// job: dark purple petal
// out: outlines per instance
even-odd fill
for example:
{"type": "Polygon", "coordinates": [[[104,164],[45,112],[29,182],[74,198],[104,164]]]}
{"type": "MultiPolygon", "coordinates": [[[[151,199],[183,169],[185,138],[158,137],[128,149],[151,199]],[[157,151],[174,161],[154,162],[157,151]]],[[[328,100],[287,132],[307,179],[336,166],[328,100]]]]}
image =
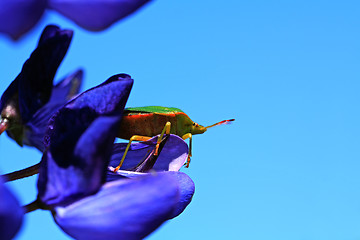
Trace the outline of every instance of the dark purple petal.
{"type": "Polygon", "coordinates": [[[103,83],[95,87],[84,92],[74,99],[67,104],[66,108],[73,109],[78,109],[86,107],[93,109],[96,113],[101,114],[107,114],[117,112],[122,113],[131,90],[133,84],[133,80],[130,75],[124,74],[118,74],[111,77],[103,83]]]}
{"type": "Polygon", "coordinates": [[[22,35],[28,31],[38,22],[42,15],[45,9],[46,4],[47,0],[0,0],[0,31],[8,35],[14,39],[18,39],[22,35]]]}
{"type": "Polygon", "coordinates": [[[114,115],[112,114],[122,115],[122,113],[129,95],[133,84],[133,80],[128,74],[119,74],[111,77],[103,83],[84,92],[70,101],[51,118],[48,125],[48,129],[44,139],[46,147],[50,146],[52,140],[57,141],[62,138],[69,138],[72,134],[71,141],[77,142],[77,138],[74,138],[75,135],[80,136],[77,132],[83,132],[98,115],[114,115]],[[66,136],[67,133],[70,136],[66,136]]]}
{"type": "MultiPolygon", "coordinates": [[[[38,83],[42,83],[41,86],[33,86],[29,90],[30,92],[33,88],[37,88],[41,89],[44,84],[45,93],[39,92],[39,95],[49,95],[50,97],[52,87],[53,77],[45,79],[45,75],[54,75],[57,69],[57,67],[51,71],[47,68],[54,68],[54,66],[46,66],[49,59],[44,59],[50,54],[54,53],[56,58],[55,50],[61,52],[57,56],[62,59],[61,55],[65,55],[68,46],[71,40],[72,32],[68,30],[61,31],[58,27],[53,25],[48,25],[43,31],[41,36],[37,48],[33,52],[28,60],[24,64],[22,71],[9,86],[2,95],[0,103],[0,111],[2,111],[8,102],[9,104],[10,99],[15,97],[15,95],[19,92],[19,88],[26,90],[27,85],[35,85],[38,83]],[[38,68],[38,71],[30,72],[32,71],[31,67],[38,68]],[[58,50],[65,47],[65,51],[60,51],[58,50]],[[26,74],[24,73],[34,73],[33,76],[26,74]],[[26,84],[22,88],[19,84],[26,84]],[[49,53],[43,53],[49,50],[51,50],[49,53]],[[58,35],[64,35],[63,37],[59,37],[58,35]],[[49,48],[53,46],[53,49],[49,48]],[[44,69],[40,68],[44,67],[44,69]],[[43,82],[41,82],[41,78],[43,82]]],[[[36,91],[30,94],[37,95],[36,91]]],[[[3,2],[0,2],[0,10],[3,2]]],[[[42,101],[43,97],[38,100],[42,101]]],[[[14,0],[14,2],[18,3],[18,1],[14,0]]],[[[56,65],[59,65],[61,61],[60,62],[56,65]]]]}
{"type": "MultiPolygon", "coordinates": [[[[188,146],[184,140],[177,136],[171,134],[167,140],[158,157],[154,165],[151,170],[158,171],[178,171],[184,164],[187,160],[188,152],[188,146]]],[[[129,170],[134,169],[149,152],[155,148],[158,136],[157,136],[147,141],[143,142],[132,143],[124,162],[120,170],[129,170]]],[[[124,153],[127,143],[118,143],[114,145],[111,159],[109,165],[115,168],[119,164],[122,157],[124,153]]]]}
{"type": "MultiPolygon", "coordinates": [[[[31,121],[38,110],[42,108],[49,101],[52,91],[52,85],[53,79],[58,67],[66,53],[72,37],[72,31],[68,30],[60,30],[58,26],[49,25],[44,29],[39,41],[37,48],[33,52],[28,60],[24,64],[20,73],[5,91],[2,96],[0,102],[0,106],[1,118],[5,118],[10,122],[10,126],[6,133],[21,146],[24,144],[33,145],[40,149],[43,149],[40,139],[44,133],[43,129],[39,128],[39,124],[32,122],[31,121]],[[35,125],[33,130],[30,125],[35,125]],[[34,129],[34,136],[31,135],[34,129]]],[[[58,106],[52,105],[46,107],[46,113],[53,112],[59,105],[60,107],[66,101],[58,99],[63,103],[56,103],[58,106]]],[[[42,123],[50,117],[40,113],[42,123]]]]}
{"type": "Polygon", "coordinates": [[[0,239],[3,240],[13,239],[13,238],[20,228],[22,223],[24,213],[17,200],[10,191],[6,188],[1,179],[0,180],[0,239]]]}
{"type": "Polygon", "coordinates": [[[173,215],[174,210],[179,200],[179,191],[177,182],[172,176],[164,175],[150,175],[134,179],[116,181],[105,184],[98,193],[83,199],[68,206],[55,208],[54,218],[58,225],[68,234],[76,239],[82,240],[123,239],[129,240],[142,239],[153,231],[173,215]]]}
{"type": "Polygon", "coordinates": [[[111,154],[112,146],[122,114],[123,109],[129,96],[133,81],[128,75],[120,74],[110,78],[102,84],[83,93],[70,101],[54,114],[50,120],[45,138],[46,148],[48,149],[44,154],[40,171],[38,184],[39,198],[43,203],[50,206],[67,204],[80,198],[95,193],[105,181],[105,173],[111,154]]]}
{"type": "Polygon", "coordinates": [[[123,18],[129,15],[135,11],[150,0],[90,0],[86,1],[82,0],[71,1],[55,0],[49,0],[49,7],[57,11],[75,22],[75,23],[84,28],[91,31],[99,31],[103,30],[107,28],[114,23],[123,18]]]}
{"type": "Polygon", "coordinates": [[[80,88],[82,82],[83,70],[78,70],[65,78],[53,87],[52,94],[50,99],[48,103],[37,111],[26,125],[24,133],[24,137],[23,142],[26,145],[33,146],[42,152],[45,150],[44,137],[49,119],[52,115],[70,99],[77,94],[80,88]]]}
{"type": "Polygon", "coordinates": [[[60,101],[64,104],[69,100],[78,94],[83,80],[83,70],[79,69],[70,75],[67,76],[53,87],[51,97],[48,103],[52,103],[60,101]]]}
{"type": "Polygon", "coordinates": [[[49,40],[57,36],[60,29],[58,26],[54,25],[47,25],[42,32],[38,42],[38,46],[45,43],[49,40]]]}
{"type": "MultiPolygon", "coordinates": [[[[100,116],[93,121],[88,128],[84,128],[78,125],[74,122],[73,128],[67,129],[67,131],[58,135],[58,139],[52,141],[50,147],[44,154],[42,161],[38,182],[38,197],[46,206],[51,206],[68,204],[85,196],[95,193],[105,181],[105,171],[111,152],[111,147],[115,137],[115,133],[119,123],[121,116],[100,116]]],[[[76,114],[76,110],[71,110],[76,114]]]]}
{"type": "Polygon", "coordinates": [[[32,146],[36,148],[42,152],[44,152],[45,149],[44,138],[46,131],[48,122],[50,118],[58,109],[64,105],[64,102],[57,102],[53,103],[49,102],[44,106],[37,111],[33,116],[33,117],[29,122],[25,124],[23,140],[23,144],[30,146],[32,146]]]}
{"type": "Polygon", "coordinates": [[[56,26],[49,25],[45,28],[43,32],[38,45],[29,58],[24,64],[21,73],[17,76],[19,91],[19,101],[20,113],[24,124],[29,121],[34,113],[49,101],[51,95],[53,84],[53,79],[58,68],[65,55],[70,44],[73,33],[71,30],[62,30],[56,26]]]}

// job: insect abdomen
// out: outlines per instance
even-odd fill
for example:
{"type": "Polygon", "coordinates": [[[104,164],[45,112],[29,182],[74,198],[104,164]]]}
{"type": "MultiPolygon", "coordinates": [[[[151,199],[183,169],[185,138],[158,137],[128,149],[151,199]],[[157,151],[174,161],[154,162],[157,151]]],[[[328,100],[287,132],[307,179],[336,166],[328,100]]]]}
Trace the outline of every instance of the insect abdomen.
{"type": "Polygon", "coordinates": [[[118,133],[118,137],[124,139],[130,139],[134,135],[147,136],[151,137],[161,133],[166,123],[167,122],[171,122],[171,133],[176,135],[176,115],[172,113],[167,114],[145,113],[135,113],[127,112],[123,117],[119,129],[118,133]]]}

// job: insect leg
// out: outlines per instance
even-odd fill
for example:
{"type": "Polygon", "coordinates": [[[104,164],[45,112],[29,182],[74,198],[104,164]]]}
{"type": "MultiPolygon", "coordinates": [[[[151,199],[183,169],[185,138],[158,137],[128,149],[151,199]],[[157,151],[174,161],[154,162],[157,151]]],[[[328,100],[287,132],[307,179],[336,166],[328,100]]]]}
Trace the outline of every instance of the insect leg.
{"type": "Polygon", "coordinates": [[[123,156],[119,164],[114,170],[114,172],[118,171],[122,165],[129,149],[131,145],[131,142],[134,141],[145,141],[150,139],[151,137],[142,136],[136,135],[135,135],[131,137],[128,144],[126,148],[123,156]]]}
{"type": "Polygon", "coordinates": [[[182,136],[183,141],[184,139],[185,141],[188,137],[189,139],[189,150],[188,157],[185,167],[188,168],[189,166],[192,154],[192,134],[190,133],[188,133],[182,136]]]}
{"type": "Polygon", "coordinates": [[[167,122],[164,127],[157,141],[156,147],[154,155],[157,156],[158,154],[158,152],[159,146],[162,140],[165,133],[168,134],[170,134],[171,124],[170,122],[167,122]]]}

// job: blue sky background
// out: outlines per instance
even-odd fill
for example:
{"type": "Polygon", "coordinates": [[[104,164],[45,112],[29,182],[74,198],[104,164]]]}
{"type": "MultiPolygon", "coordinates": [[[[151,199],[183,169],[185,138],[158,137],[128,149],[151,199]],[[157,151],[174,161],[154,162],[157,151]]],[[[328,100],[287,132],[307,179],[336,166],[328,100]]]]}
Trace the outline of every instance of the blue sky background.
{"type": "MultiPolygon", "coordinates": [[[[193,158],[189,169],[183,169],[196,183],[196,192],[192,202],[182,215],[164,224],[146,239],[235,239],[258,240],[360,240],[360,133],[359,94],[360,36],[359,1],[225,1],[167,1],[157,0],[147,5],[138,12],[100,33],[87,32],[56,13],[48,12],[37,26],[21,40],[15,43],[0,35],[0,92],[4,91],[20,71],[23,64],[35,47],[42,30],[50,22],[75,31],[71,46],[56,75],[56,81],[80,67],[86,69],[83,90],[99,84],[112,75],[123,72],[131,75],[135,81],[127,106],[163,105],[181,108],[195,121],[206,126],[223,119],[236,118],[235,124],[217,127],[193,138],[193,158]]],[[[3,173],[21,169],[40,161],[41,155],[37,150],[26,147],[20,148],[4,134],[0,138],[0,166],[3,173]]],[[[23,226],[16,239],[69,239],[54,223],[50,213],[40,210],[27,215],[23,226]]],[[[8,184],[17,195],[22,205],[33,201],[36,196],[36,176],[8,184]]]]}

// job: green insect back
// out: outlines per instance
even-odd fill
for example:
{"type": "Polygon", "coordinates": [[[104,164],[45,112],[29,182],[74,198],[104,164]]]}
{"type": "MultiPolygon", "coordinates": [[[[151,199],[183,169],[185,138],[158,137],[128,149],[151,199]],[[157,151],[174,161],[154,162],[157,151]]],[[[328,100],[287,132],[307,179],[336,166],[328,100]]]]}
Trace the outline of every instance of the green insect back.
{"type": "Polygon", "coordinates": [[[146,106],[144,107],[133,107],[127,108],[124,110],[124,114],[133,112],[134,113],[159,113],[164,114],[175,113],[173,114],[179,113],[183,113],[183,111],[178,108],[171,107],[153,106],[146,106]]]}

